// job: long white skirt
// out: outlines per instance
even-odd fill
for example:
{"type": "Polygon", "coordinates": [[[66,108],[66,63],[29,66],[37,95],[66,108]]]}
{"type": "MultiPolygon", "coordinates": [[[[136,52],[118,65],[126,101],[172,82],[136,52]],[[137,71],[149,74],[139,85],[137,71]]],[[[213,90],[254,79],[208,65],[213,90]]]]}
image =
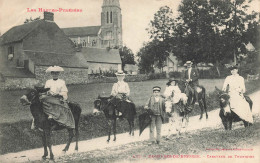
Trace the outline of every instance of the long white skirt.
{"type": "Polygon", "coordinates": [[[229,93],[230,97],[230,104],[231,110],[237,114],[240,118],[250,123],[253,123],[253,119],[251,110],[250,109],[249,103],[246,100],[243,95],[239,95],[239,93],[235,92],[231,92],[229,93]]]}

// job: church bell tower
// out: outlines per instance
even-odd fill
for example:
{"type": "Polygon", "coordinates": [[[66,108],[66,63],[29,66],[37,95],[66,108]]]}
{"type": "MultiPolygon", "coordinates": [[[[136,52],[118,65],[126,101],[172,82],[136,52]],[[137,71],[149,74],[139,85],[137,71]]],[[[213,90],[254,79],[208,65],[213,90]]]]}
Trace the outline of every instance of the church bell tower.
{"type": "Polygon", "coordinates": [[[101,47],[105,48],[106,47],[114,48],[117,47],[117,48],[122,47],[122,18],[121,9],[120,5],[119,0],[103,0],[102,10],[101,17],[101,39],[102,39],[101,43],[101,47]]]}

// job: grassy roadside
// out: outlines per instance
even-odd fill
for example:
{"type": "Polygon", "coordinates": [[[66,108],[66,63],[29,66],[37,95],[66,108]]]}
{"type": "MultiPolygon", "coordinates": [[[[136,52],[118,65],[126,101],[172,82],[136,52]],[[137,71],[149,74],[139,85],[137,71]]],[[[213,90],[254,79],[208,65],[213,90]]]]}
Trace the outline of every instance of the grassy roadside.
{"type": "MultiPolygon", "coordinates": [[[[42,147],[41,139],[38,132],[30,130],[31,118],[27,118],[30,120],[22,120],[18,122],[10,123],[0,123],[0,154],[3,154],[12,152],[16,152],[24,150],[42,147]]],[[[98,137],[107,135],[106,129],[107,127],[104,122],[105,118],[104,115],[95,116],[91,115],[83,115],[80,120],[80,140],[86,140],[98,137]]],[[[53,131],[52,138],[54,145],[61,144],[65,143],[67,138],[67,134],[65,130],[62,131],[54,132],[53,131]]],[[[218,107],[218,103],[214,94],[215,93],[210,93],[207,99],[208,111],[212,110],[218,107]]],[[[248,83],[246,83],[247,92],[252,93],[260,88],[260,81],[251,81],[248,83]]],[[[128,124],[126,120],[120,122],[120,125],[117,125],[117,133],[122,133],[128,131],[128,124]]],[[[192,116],[200,114],[199,108],[195,108],[191,114],[192,116]]],[[[137,108],[138,115],[142,112],[142,108],[139,103],[139,105],[137,108]]],[[[135,128],[138,129],[138,121],[136,118],[135,123],[135,128]]],[[[145,87],[150,87],[151,85],[146,84],[145,87]]],[[[166,81],[158,81],[163,83],[166,81]]],[[[146,83],[140,83],[141,85],[146,83]]]]}
{"type": "MultiPolygon", "coordinates": [[[[172,136],[170,140],[167,140],[163,137],[160,145],[155,145],[157,144],[149,145],[147,141],[132,143],[118,147],[109,147],[109,149],[91,151],[62,157],[55,160],[57,162],[69,162],[82,163],[87,162],[96,163],[105,162],[139,161],[141,162],[146,161],[148,162],[156,160],[167,161],[175,161],[174,157],[180,157],[180,155],[193,156],[207,159],[208,155],[211,156],[223,156],[227,159],[227,155],[237,155],[241,156],[248,155],[255,157],[258,157],[257,149],[252,147],[260,143],[260,124],[259,119],[252,127],[246,128],[241,128],[229,131],[223,131],[223,129],[217,129],[213,130],[207,129],[201,130],[194,133],[190,133],[183,137],[178,139],[172,136]],[[252,151],[246,153],[240,149],[245,150],[249,149],[252,151]],[[167,158],[164,156],[172,156],[167,158]],[[222,151],[226,150],[226,152],[222,151]]],[[[252,159],[244,157],[244,162],[251,162],[252,159]]],[[[190,158],[189,161],[193,161],[193,158],[190,158]]],[[[209,162],[213,160],[208,159],[209,162]]],[[[243,161],[241,158],[240,161],[243,161]]]]}

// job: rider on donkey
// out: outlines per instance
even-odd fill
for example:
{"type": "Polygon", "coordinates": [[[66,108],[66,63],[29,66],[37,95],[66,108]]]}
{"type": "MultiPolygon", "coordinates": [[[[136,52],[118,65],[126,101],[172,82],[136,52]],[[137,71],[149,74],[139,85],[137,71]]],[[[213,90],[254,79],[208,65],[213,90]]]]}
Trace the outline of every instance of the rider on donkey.
{"type": "Polygon", "coordinates": [[[188,61],[185,63],[187,67],[187,70],[185,70],[185,77],[184,75],[185,80],[188,84],[188,89],[191,90],[193,95],[195,95],[195,99],[193,99],[193,101],[195,100],[195,104],[198,105],[198,96],[197,87],[199,84],[199,80],[198,82],[199,76],[199,74],[197,70],[198,69],[192,68],[192,62],[190,61],[188,61]]]}
{"type": "MultiPolygon", "coordinates": [[[[43,110],[48,116],[48,120],[53,120],[57,122],[61,125],[63,125],[70,128],[75,128],[75,124],[73,116],[71,111],[67,103],[67,101],[68,95],[67,97],[68,90],[66,86],[65,81],[61,79],[59,79],[60,72],[64,71],[62,67],[56,66],[50,66],[46,71],[46,72],[51,74],[52,78],[52,79],[46,81],[45,88],[50,88],[46,95],[42,95],[41,98],[42,103],[43,101],[43,110]]],[[[57,127],[55,126],[55,124],[53,128],[57,127]]]]}
{"type": "Polygon", "coordinates": [[[244,78],[238,74],[238,67],[235,65],[229,68],[230,70],[232,75],[226,77],[225,81],[224,82],[222,90],[226,92],[227,90],[230,97],[230,106],[231,110],[237,114],[241,119],[249,123],[250,126],[253,122],[252,112],[250,110],[250,106],[245,97],[244,96],[245,91],[246,91],[245,87],[244,78]],[[229,85],[229,89],[228,87],[229,85]]]}
{"type": "MultiPolygon", "coordinates": [[[[118,81],[116,84],[115,82],[112,88],[111,94],[112,98],[110,102],[115,103],[113,104],[117,104],[120,101],[124,100],[128,102],[132,102],[129,99],[130,91],[129,84],[124,81],[125,75],[125,73],[121,70],[120,70],[116,73],[115,73],[117,77],[118,81]]],[[[116,109],[116,114],[117,116],[121,116],[123,114],[117,110],[116,109]]]]}

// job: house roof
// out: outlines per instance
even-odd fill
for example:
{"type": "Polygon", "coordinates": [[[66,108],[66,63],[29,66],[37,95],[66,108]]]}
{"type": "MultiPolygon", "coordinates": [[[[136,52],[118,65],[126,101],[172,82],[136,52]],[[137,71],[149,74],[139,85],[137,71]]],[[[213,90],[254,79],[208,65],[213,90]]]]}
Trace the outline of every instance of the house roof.
{"type": "Polygon", "coordinates": [[[34,74],[33,75],[30,71],[23,68],[17,68],[13,67],[15,68],[5,67],[1,67],[0,70],[0,75],[4,77],[11,77],[26,78],[33,78],[35,77],[34,74]]]}
{"type": "Polygon", "coordinates": [[[61,28],[64,32],[66,35],[71,37],[72,36],[97,36],[99,31],[101,27],[102,26],[88,26],[84,27],[77,27],[65,28],[61,28]]]}
{"type": "Polygon", "coordinates": [[[81,53],[71,54],[52,53],[44,52],[38,52],[26,50],[24,50],[24,53],[33,61],[35,65],[47,66],[51,66],[55,65],[65,67],[84,68],[88,68],[88,65],[85,59],[81,53]]]}
{"type": "Polygon", "coordinates": [[[42,20],[44,19],[40,20],[38,20],[24,24],[16,26],[13,27],[6,32],[0,37],[2,41],[0,42],[3,44],[14,42],[21,41],[23,39],[40,24],[46,21],[42,20]]]}
{"type": "Polygon", "coordinates": [[[110,50],[98,48],[84,47],[83,47],[81,52],[87,61],[88,62],[105,63],[112,63],[121,64],[122,62],[120,57],[119,50],[117,49],[110,49],[110,50]]]}

